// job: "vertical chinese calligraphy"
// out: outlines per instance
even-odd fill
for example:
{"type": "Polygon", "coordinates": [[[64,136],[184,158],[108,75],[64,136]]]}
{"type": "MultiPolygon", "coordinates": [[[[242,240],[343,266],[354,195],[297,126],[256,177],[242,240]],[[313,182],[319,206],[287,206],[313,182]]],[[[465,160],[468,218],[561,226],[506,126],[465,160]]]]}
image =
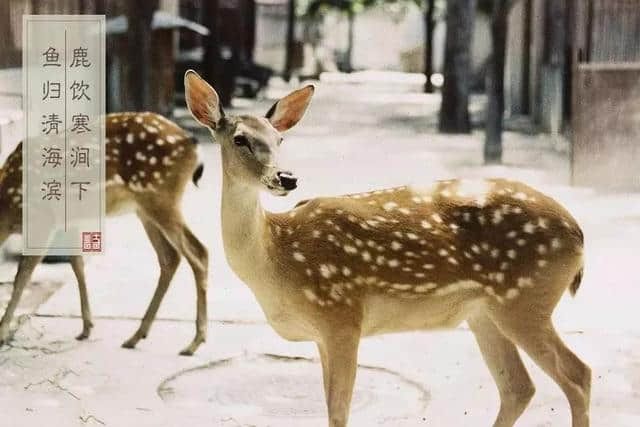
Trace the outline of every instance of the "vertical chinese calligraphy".
{"type": "Polygon", "coordinates": [[[23,191],[26,201],[23,205],[23,222],[24,254],[29,255],[59,254],[78,255],[83,251],[82,233],[102,236],[104,209],[104,101],[105,31],[104,16],[25,15],[23,19],[23,88],[25,101],[26,138],[23,144],[23,191]]]}

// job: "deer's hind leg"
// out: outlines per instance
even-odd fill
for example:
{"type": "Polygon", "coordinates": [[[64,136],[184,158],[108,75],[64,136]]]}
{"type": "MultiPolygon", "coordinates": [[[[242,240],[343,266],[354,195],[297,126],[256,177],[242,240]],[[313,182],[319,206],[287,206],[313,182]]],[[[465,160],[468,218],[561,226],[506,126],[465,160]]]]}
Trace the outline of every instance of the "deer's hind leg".
{"type": "Polygon", "coordinates": [[[544,370],[562,389],[570,404],[573,427],[590,427],[589,414],[591,379],[591,369],[583,362],[566,346],[558,335],[551,321],[550,316],[533,318],[525,315],[521,310],[508,316],[503,312],[491,313],[491,317],[502,332],[528,354],[540,368],[544,370]]]}
{"type": "Polygon", "coordinates": [[[154,294],[141,323],[138,329],[133,336],[123,343],[123,348],[134,348],[140,339],[145,339],[156,316],[161,303],[167,291],[171,281],[179,265],[181,257],[179,252],[163,234],[161,230],[149,220],[142,216],[140,218],[148,237],[157,255],[158,261],[160,268],[160,276],[154,294]]]}
{"type": "Polygon", "coordinates": [[[474,335],[481,351],[484,360],[497,386],[500,397],[500,409],[493,427],[512,427],[528,405],[535,392],[534,386],[515,345],[503,335],[493,322],[485,314],[480,314],[468,319],[468,324],[474,335]]]}
{"type": "Polygon", "coordinates": [[[143,205],[144,209],[143,215],[157,227],[176,250],[186,258],[193,271],[196,285],[197,308],[196,323],[196,333],[192,342],[179,353],[182,355],[192,355],[206,339],[207,327],[207,298],[208,252],[205,246],[198,240],[185,223],[181,213],[176,204],[167,207],[166,203],[148,202],[143,205]]]}

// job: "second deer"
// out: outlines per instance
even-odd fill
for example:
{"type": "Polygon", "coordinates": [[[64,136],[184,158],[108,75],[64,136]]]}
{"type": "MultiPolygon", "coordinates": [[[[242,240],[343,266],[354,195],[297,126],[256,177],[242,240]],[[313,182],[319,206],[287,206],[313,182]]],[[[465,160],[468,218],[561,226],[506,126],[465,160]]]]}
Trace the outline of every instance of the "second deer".
{"type": "Polygon", "coordinates": [[[339,197],[323,197],[302,202],[289,212],[275,214],[264,210],[258,194],[263,190],[282,197],[297,187],[295,175],[278,166],[278,153],[283,133],[300,121],[315,90],[310,86],[294,92],[277,102],[265,116],[225,116],[215,90],[191,70],[185,76],[187,103],[196,121],[208,128],[221,147],[223,174],[222,203],[222,230],[225,255],[232,269],[253,291],[271,326],[286,340],[317,342],[322,365],[330,427],[346,427],[355,378],[360,338],[390,332],[454,327],[467,320],[500,393],[501,405],[494,427],[513,426],[534,395],[534,387],[516,348],[521,348],[561,387],[570,403],[573,427],[589,426],[590,369],[565,346],[552,324],[551,316],[564,291],[577,292],[583,267],[583,234],[573,217],[554,200],[521,183],[501,179],[472,182],[456,180],[438,182],[426,188],[401,187],[339,197]]]}
{"type": "MultiPolygon", "coordinates": [[[[182,256],[187,259],[195,276],[197,300],[196,334],[194,339],[180,354],[191,356],[206,338],[207,320],[206,294],[208,263],[207,250],[186,225],[180,207],[180,203],[186,186],[193,177],[195,183],[202,171],[198,166],[197,152],[191,136],[174,123],[161,116],[151,113],[117,113],[106,115],[106,205],[107,215],[134,213],[138,216],[157,255],[160,268],[160,275],[155,292],[139,328],[133,336],[124,343],[123,347],[132,348],[142,339],[146,337],[182,256]]],[[[22,233],[22,148],[20,144],[7,159],[0,173],[0,246],[11,233],[22,233]]],[[[11,321],[25,286],[28,282],[35,267],[41,260],[42,256],[21,256],[10,301],[0,323],[0,346],[9,338],[11,321]]],[[[83,258],[75,255],[70,261],[78,282],[83,322],[83,329],[78,339],[88,338],[93,325],[84,274],[83,258]]]]}

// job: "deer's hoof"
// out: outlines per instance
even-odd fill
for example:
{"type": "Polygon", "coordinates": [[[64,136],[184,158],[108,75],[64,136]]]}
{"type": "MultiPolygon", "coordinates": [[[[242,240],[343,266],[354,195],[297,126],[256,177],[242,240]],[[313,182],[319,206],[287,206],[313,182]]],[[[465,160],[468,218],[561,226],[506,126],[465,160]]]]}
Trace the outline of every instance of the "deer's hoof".
{"type": "Polygon", "coordinates": [[[187,348],[186,348],[181,351],[180,351],[179,355],[184,356],[193,356],[195,350],[189,347],[187,348]]]}
{"type": "Polygon", "coordinates": [[[82,333],[77,336],[76,335],[76,340],[81,341],[88,339],[90,336],[90,331],[83,331],[82,333]]]}
{"type": "Polygon", "coordinates": [[[122,348],[133,349],[134,349],[138,341],[137,339],[131,338],[123,343],[121,346],[122,348]]]}

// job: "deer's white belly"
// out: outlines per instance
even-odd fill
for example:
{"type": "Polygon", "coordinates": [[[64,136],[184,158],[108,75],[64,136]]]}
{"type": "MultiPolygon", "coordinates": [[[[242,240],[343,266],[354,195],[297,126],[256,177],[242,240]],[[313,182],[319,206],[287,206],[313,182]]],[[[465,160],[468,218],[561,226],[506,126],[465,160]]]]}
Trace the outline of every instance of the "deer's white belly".
{"type": "Polygon", "coordinates": [[[409,300],[377,295],[368,297],[362,326],[363,336],[366,336],[405,331],[439,329],[447,329],[454,328],[469,317],[483,305],[483,296],[475,297],[465,294],[409,300]]]}

